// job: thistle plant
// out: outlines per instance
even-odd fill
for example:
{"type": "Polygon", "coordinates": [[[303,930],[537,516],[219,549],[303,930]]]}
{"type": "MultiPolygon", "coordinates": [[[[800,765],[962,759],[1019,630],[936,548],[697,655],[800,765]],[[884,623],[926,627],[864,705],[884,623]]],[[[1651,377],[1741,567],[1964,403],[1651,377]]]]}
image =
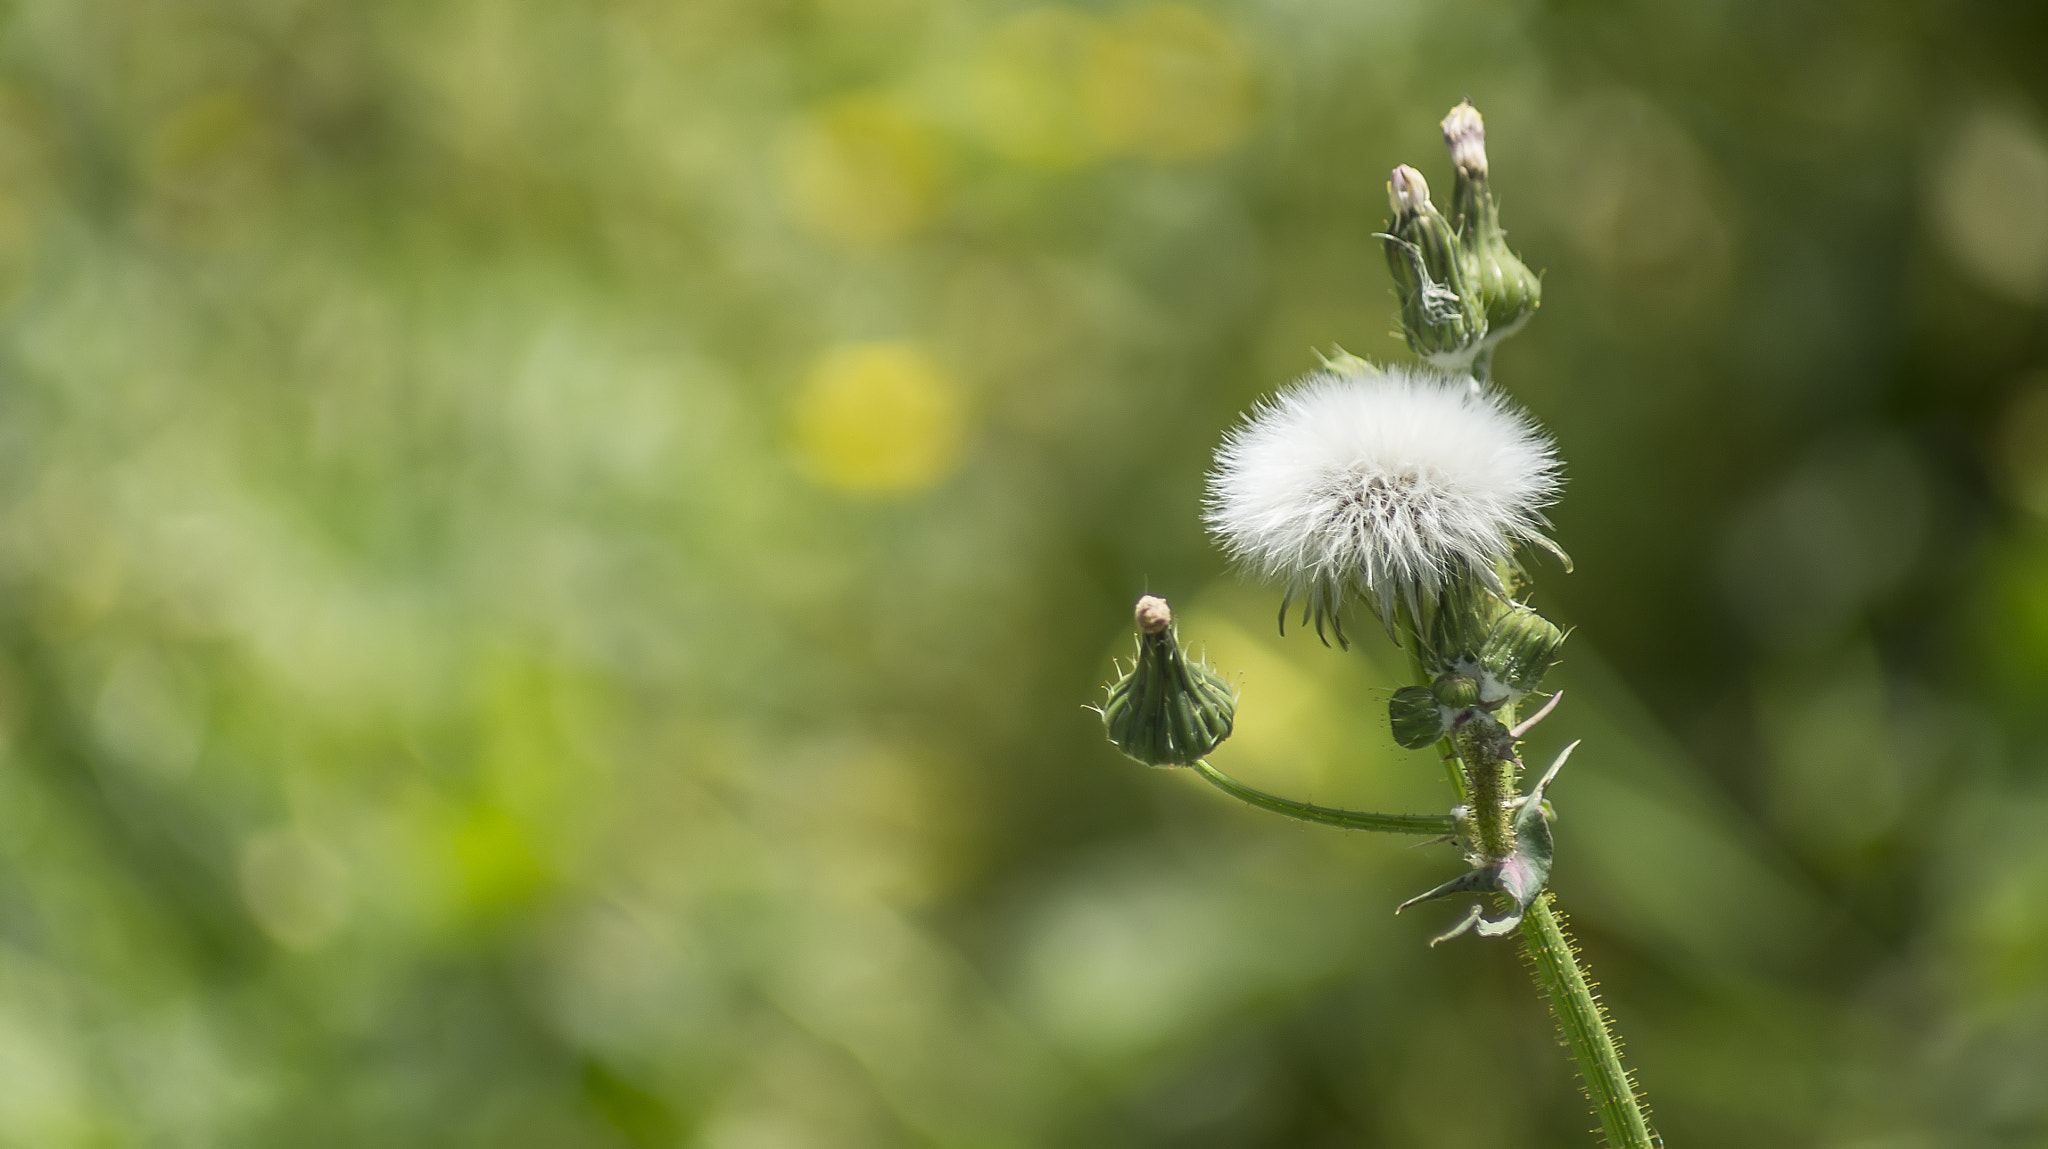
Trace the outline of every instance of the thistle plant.
{"type": "Polygon", "coordinates": [[[1387,707],[1391,736],[1404,748],[1437,750],[1454,800],[1447,814],[1379,814],[1317,806],[1255,790],[1211,766],[1205,758],[1231,732],[1237,696],[1221,676],[1183,651],[1167,603],[1150,595],[1138,602],[1139,649],[1131,668],[1112,685],[1102,713],[1112,744],[1146,764],[1183,767],[1254,807],[1302,820],[1358,830],[1424,835],[1461,849],[1467,869],[1394,909],[1465,895],[1473,900],[1432,946],[1466,934],[1517,939],[1552,1006],[1605,1140],[1614,1149],[1645,1149],[1661,1143],[1645,1122],[1642,1102],[1548,888],[1555,843],[1547,792],[1577,744],[1568,746],[1534,779],[1520,755],[1523,737],[1561,701],[1543,688],[1567,635],[1528,603],[1531,553],[1546,551],[1571,570],[1543,512],[1561,493],[1561,469],[1552,440],[1491,379],[1492,349],[1526,323],[1540,303],[1540,281],[1506,244],[1488,178],[1482,118],[1467,101],[1442,121],[1455,175],[1451,214],[1433,205],[1424,176],[1403,164],[1387,182],[1392,217],[1382,238],[1408,345],[1426,365],[1373,364],[1343,353],[1257,407],[1225,436],[1209,478],[1204,519],[1216,541],[1250,574],[1281,584],[1280,629],[1299,606],[1299,624],[1348,648],[1342,617],[1348,603],[1361,605],[1408,654],[1414,681],[1395,690],[1387,707]]]}

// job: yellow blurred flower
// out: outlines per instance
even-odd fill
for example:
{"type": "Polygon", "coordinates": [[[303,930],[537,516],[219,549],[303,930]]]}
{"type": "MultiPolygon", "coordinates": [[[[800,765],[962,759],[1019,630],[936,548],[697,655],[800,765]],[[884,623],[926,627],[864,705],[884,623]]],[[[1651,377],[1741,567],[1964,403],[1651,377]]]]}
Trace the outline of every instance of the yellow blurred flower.
{"type": "Polygon", "coordinates": [[[1004,157],[1026,167],[1048,170],[1071,169],[1101,157],[1106,145],[1085,99],[1090,72],[1101,47],[1102,29],[1097,20],[1071,9],[1046,7],[1027,11],[1004,25],[983,46],[974,64],[971,105],[976,125],[989,146],[1004,157]]]}
{"type": "Polygon", "coordinates": [[[808,470],[823,483],[849,491],[868,493],[906,493],[927,489],[952,474],[961,459],[966,417],[959,384],[918,345],[908,342],[874,342],[838,346],[822,354],[808,374],[798,399],[794,427],[797,450],[808,470]]]}
{"type": "Polygon", "coordinates": [[[1191,160],[1217,154],[1239,141],[1247,130],[1253,109],[1254,75],[1250,61],[1227,30],[1196,9],[1176,4],[1153,4],[1130,11],[1107,26],[1090,61],[1086,98],[1098,131],[1111,147],[1149,159],[1165,161],[1191,160]]]}
{"type": "Polygon", "coordinates": [[[862,95],[840,98],[815,111],[792,128],[783,142],[781,175],[783,198],[793,218],[812,234],[856,246],[877,246],[896,242],[915,232],[937,214],[942,192],[941,156],[929,130],[884,96],[862,95]]]}
{"type": "Polygon", "coordinates": [[[1049,6],[1028,11],[1003,26],[987,41],[974,66],[972,104],[976,123],[991,148],[1023,166],[1052,170],[1072,168],[1117,152],[1160,161],[1190,160],[1216,154],[1243,138],[1253,111],[1254,73],[1248,58],[1227,30],[1200,11],[1178,4],[1151,4],[1104,21],[1071,9],[1049,6]]]}

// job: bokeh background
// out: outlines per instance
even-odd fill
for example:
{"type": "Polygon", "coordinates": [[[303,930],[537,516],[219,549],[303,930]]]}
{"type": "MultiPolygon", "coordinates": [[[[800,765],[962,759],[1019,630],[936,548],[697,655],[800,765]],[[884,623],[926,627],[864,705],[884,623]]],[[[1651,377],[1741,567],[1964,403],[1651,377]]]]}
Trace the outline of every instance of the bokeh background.
{"type": "Polygon", "coordinates": [[[1172,596],[1186,636],[1242,682],[1241,728],[1218,764],[1269,790],[1364,809],[1439,810],[1448,802],[1430,756],[1392,749],[1383,712],[1401,660],[1370,636],[1345,654],[1273,629],[1276,592],[1234,578],[1199,529],[1200,474],[1226,425],[1329,348],[1404,360],[1376,232],[1393,163],[1448,181],[1435,121],[1468,93],[1483,111],[1511,242],[1546,275],[1545,309],[1498,357],[1498,378],[1557,434],[1571,479],[1555,521],[1578,571],[1539,566],[1539,605],[1574,625],[1565,704],[1535,746],[1587,739],[1557,789],[1560,893],[1672,1145],[1943,1149],[2048,1146],[2048,7],[1962,0],[1817,5],[1353,0],[1052,4],[923,0],[11,0],[0,34],[0,1145],[955,1147],[1588,1146],[1590,1123],[1521,961],[1507,944],[1423,945],[1453,910],[1388,911],[1458,867],[1446,850],[1282,822],[1110,752],[1091,713],[1141,590],[1172,596]]]}

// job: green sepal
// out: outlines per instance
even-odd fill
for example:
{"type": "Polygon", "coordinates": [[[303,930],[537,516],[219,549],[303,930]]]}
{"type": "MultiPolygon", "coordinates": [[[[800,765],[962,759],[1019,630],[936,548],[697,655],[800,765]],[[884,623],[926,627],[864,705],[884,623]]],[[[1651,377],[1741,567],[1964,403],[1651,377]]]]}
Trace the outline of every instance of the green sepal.
{"type": "Polygon", "coordinates": [[[1407,749],[1425,749],[1443,737],[1447,724],[1438,696],[1427,687],[1409,686],[1396,690],[1389,702],[1390,726],[1395,743],[1407,749]]]}

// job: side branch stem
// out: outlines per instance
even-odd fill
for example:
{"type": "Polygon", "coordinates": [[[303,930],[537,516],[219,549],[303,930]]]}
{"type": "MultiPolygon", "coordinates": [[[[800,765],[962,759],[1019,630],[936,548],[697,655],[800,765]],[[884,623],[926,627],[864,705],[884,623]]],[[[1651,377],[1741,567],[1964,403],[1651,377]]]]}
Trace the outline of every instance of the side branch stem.
{"type": "Polygon", "coordinates": [[[1598,1118],[1609,1149],[1658,1149],[1662,1142],[1648,1127],[1632,1080],[1622,1063],[1605,1011],[1582,970],[1560,917],[1552,910],[1552,896],[1547,890],[1528,910],[1518,931],[1537,981],[1550,1000],[1563,1040],[1572,1052],[1585,1091],[1598,1118]]]}
{"type": "Polygon", "coordinates": [[[1285,799],[1247,786],[1203,761],[1197,761],[1192,768],[1201,777],[1223,791],[1253,806],[1300,820],[1350,829],[1394,833],[1435,836],[1446,836],[1455,833],[1455,822],[1449,815],[1383,814],[1330,808],[1285,799]]]}

